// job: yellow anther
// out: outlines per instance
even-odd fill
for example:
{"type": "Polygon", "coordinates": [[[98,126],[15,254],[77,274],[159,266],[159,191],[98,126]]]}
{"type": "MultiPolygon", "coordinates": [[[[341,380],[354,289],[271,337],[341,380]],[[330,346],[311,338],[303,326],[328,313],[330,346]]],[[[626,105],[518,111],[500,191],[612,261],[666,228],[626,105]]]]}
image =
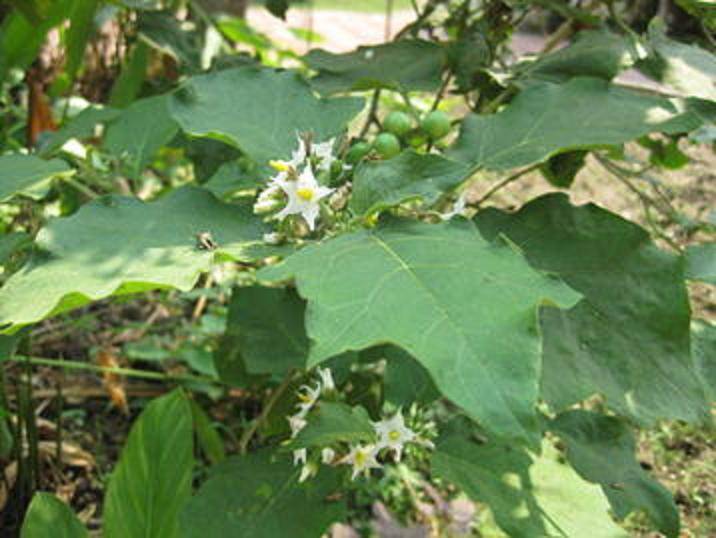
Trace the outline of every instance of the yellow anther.
{"type": "Polygon", "coordinates": [[[276,170],[280,172],[287,172],[290,168],[290,166],[286,163],[282,161],[271,160],[270,162],[269,160],[269,165],[276,170]]]}
{"type": "Polygon", "coordinates": [[[395,430],[393,430],[389,432],[388,436],[391,441],[397,441],[399,440],[401,436],[399,431],[395,430]]]}
{"type": "Polygon", "coordinates": [[[304,187],[302,188],[298,188],[296,191],[297,196],[306,201],[310,201],[314,198],[314,193],[313,189],[304,187]]]}

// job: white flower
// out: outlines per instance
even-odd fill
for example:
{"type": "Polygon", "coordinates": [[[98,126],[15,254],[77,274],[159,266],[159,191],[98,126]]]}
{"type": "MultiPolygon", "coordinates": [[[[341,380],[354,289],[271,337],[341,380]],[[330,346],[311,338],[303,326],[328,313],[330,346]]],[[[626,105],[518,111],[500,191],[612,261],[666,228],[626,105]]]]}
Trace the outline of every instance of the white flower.
{"type": "Polygon", "coordinates": [[[298,391],[299,405],[298,403],[299,411],[297,416],[304,418],[316,402],[321,394],[322,386],[320,382],[317,382],[316,386],[312,388],[308,385],[302,385],[298,391]]]}
{"type": "Polygon", "coordinates": [[[306,145],[302,137],[297,132],[298,148],[292,152],[291,159],[287,161],[281,160],[275,160],[269,161],[269,165],[281,173],[285,174],[291,171],[296,171],[305,161],[307,157],[306,145]]]}
{"type": "Polygon", "coordinates": [[[379,450],[383,448],[387,448],[395,452],[397,461],[400,461],[404,444],[415,440],[417,434],[405,425],[403,415],[399,410],[392,418],[373,423],[374,428],[379,438],[377,446],[379,450]]]}
{"type": "Polygon", "coordinates": [[[337,160],[333,154],[333,149],[335,138],[329,140],[321,143],[313,144],[311,150],[312,154],[319,158],[318,170],[328,171],[330,170],[333,162],[337,160]]]}
{"type": "Polygon", "coordinates": [[[336,389],[332,374],[331,370],[328,368],[322,369],[319,367],[317,371],[321,379],[322,390],[323,392],[332,391],[336,389]]]}
{"type": "Polygon", "coordinates": [[[369,445],[357,445],[352,447],[348,455],[345,456],[340,462],[353,465],[353,470],[351,479],[354,480],[358,474],[362,473],[367,476],[372,468],[381,468],[382,466],[376,459],[376,455],[378,451],[376,446],[368,444],[369,445]]]}
{"type": "Polygon", "coordinates": [[[458,197],[454,203],[452,210],[441,214],[440,216],[442,220],[448,220],[457,215],[465,216],[466,206],[466,192],[462,192],[458,197]]]}
{"type": "Polygon", "coordinates": [[[256,214],[268,213],[277,209],[282,205],[281,199],[283,196],[282,189],[275,183],[276,179],[272,179],[267,188],[260,193],[253,207],[253,212],[256,214]]]}
{"type": "Polygon", "coordinates": [[[307,479],[316,475],[318,471],[318,464],[311,462],[307,462],[309,463],[304,464],[301,471],[298,482],[300,483],[304,482],[307,479]]]}
{"type": "Polygon", "coordinates": [[[295,438],[298,434],[307,424],[307,422],[301,414],[290,416],[288,418],[289,424],[291,431],[291,438],[295,438]]]}
{"type": "Polygon", "coordinates": [[[277,219],[281,220],[290,215],[299,214],[304,218],[311,230],[315,229],[315,221],[318,216],[320,210],[319,201],[330,194],[334,189],[319,185],[309,165],[307,166],[296,180],[278,179],[274,182],[284,191],[288,198],[288,202],[285,208],[276,215],[277,219]]]}
{"type": "Polygon", "coordinates": [[[301,464],[304,465],[306,464],[307,454],[307,448],[302,448],[293,451],[293,465],[301,464]]]}
{"type": "Polygon", "coordinates": [[[327,465],[332,463],[335,458],[336,454],[334,450],[328,447],[323,449],[322,450],[321,455],[321,459],[322,463],[327,465]]]}

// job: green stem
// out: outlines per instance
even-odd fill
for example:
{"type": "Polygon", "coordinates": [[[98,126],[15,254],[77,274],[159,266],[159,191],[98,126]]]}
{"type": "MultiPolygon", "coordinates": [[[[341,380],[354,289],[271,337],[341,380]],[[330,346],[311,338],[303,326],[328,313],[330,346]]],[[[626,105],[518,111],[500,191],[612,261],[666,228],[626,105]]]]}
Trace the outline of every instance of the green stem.
{"type": "Polygon", "coordinates": [[[187,375],[171,375],[163,373],[129,368],[115,367],[105,367],[79,361],[26,356],[17,355],[10,361],[25,361],[29,364],[79,370],[86,370],[101,373],[115,374],[124,376],[165,381],[177,381],[194,382],[214,384],[223,384],[219,380],[205,376],[187,375]]]}

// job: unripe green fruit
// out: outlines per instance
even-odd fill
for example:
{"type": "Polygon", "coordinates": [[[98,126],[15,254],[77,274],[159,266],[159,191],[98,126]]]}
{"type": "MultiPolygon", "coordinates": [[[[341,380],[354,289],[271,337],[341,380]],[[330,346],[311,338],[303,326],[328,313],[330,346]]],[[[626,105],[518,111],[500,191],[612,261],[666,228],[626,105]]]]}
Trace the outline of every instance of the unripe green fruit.
{"type": "Polygon", "coordinates": [[[393,133],[382,132],[375,138],[373,146],[376,152],[385,159],[390,159],[400,153],[401,147],[398,139],[393,133]]]}
{"type": "Polygon", "coordinates": [[[359,141],[350,148],[346,154],[345,159],[347,163],[353,165],[357,164],[360,160],[368,154],[371,148],[370,144],[363,141],[359,141]]]}
{"type": "Polygon", "coordinates": [[[383,128],[388,132],[400,137],[409,132],[412,128],[412,122],[410,116],[404,112],[398,111],[393,111],[386,117],[383,123],[383,128]]]}
{"type": "Polygon", "coordinates": [[[443,111],[435,110],[426,115],[421,122],[421,129],[433,140],[437,140],[448,134],[451,128],[451,123],[449,118],[443,111]]]}

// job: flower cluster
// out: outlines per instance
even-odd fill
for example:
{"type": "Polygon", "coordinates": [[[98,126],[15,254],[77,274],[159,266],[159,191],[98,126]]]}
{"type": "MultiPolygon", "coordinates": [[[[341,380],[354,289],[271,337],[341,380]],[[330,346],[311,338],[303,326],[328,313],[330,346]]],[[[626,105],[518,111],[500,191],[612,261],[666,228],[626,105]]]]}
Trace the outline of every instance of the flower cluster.
{"type": "Polygon", "coordinates": [[[254,212],[258,214],[278,212],[274,214],[273,219],[282,220],[291,215],[300,215],[304,219],[310,230],[314,230],[316,221],[320,212],[320,201],[332,193],[334,189],[321,185],[316,178],[316,173],[329,172],[337,159],[333,154],[334,139],[319,143],[311,143],[308,138],[297,135],[298,148],[292,152],[290,161],[276,160],[269,163],[278,173],[269,180],[267,187],[259,195],[254,205],[254,212]]]}
{"type": "MultiPolygon", "coordinates": [[[[429,448],[433,448],[432,443],[421,437],[407,425],[400,409],[393,416],[373,423],[374,435],[374,442],[351,445],[343,456],[339,456],[339,452],[346,450],[339,447],[323,447],[320,453],[320,463],[327,465],[347,464],[352,466],[352,480],[361,475],[368,476],[371,469],[384,467],[378,460],[391,453],[395,461],[401,461],[405,446],[411,442],[429,448]]],[[[291,429],[291,439],[295,438],[308,423],[308,416],[321,395],[336,390],[331,370],[318,368],[319,380],[316,380],[315,385],[302,385],[298,391],[298,411],[287,418],[291,429]]],[[[293,450],[294,465],[302,464],[299,483],[315,475],[319,469],[318,461],[309,461],[307,448],[293,450]]]]}

